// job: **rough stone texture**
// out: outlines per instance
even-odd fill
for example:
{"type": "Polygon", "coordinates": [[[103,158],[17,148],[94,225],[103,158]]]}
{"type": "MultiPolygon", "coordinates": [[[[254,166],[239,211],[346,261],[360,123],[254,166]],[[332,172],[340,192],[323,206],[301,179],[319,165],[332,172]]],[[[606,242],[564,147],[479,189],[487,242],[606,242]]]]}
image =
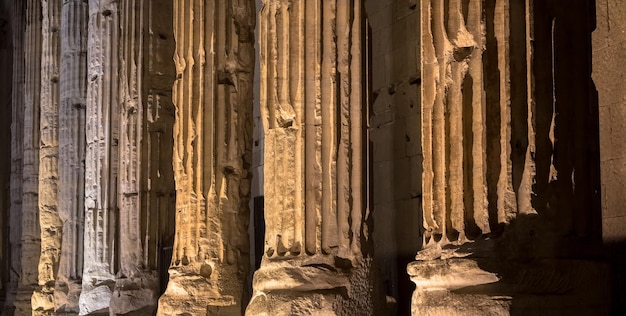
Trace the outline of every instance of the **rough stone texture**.
{"type": "Polygon", "coordinates": [[[85,115],[87,84],[87,3],[81,0],[65,0],[62,5],[61,12],[61,46],[60,51],[61,57],[59,85],[60,93],[58,117],[59,121],[58,142],[59,146],[58,171],[58,214],[63,223],[61,256],[59,260],[54,293],[55,313],[70,313],[74,314],[78,312],[78,300],[81,289],[81,279],[83,267],[84,206],[85,170],[85,115]]]}
{"type": "Polygon", "coordinates": [[[118,60],[117,55],[119,40],[118,34],[119,30],[117,1],[89,1],[87,69],[86,132],[85,193],[84,215],[85,221],[84,242],[85,246],[82,290],[79,301],[79,310],[82,315],[98,312],[105,312],[109,304],[115,281],[115,274],[118,260],[115,255],[120,245],[115,237],[118,224],[117,200],[118,194],[116,182],[118,177],[119,106],[118,69],[118,60]]]}
{"type": "Polygon", "coordinates": [[[32,300],[33,315],[52,315],[55,307],[53,294],[61,253],[63,223],[58,213],[58,134],[59,102],[60,50],[61,42],[59,29],[61,23],[60,18],[62,1],[58,0],[43,0],[42,5],[42,37],[40,114],[41,119],[40,123],[39,190],[39,218],[41,238],[41,252],[38,269],[39,273],[38,278],[39,289],[33,293],[32,300]]]}
{"type": "Polygon", "coordinates": [[[606,266],[590,262],[601,254],[599,239],[598,117],[589,61],[591,31],[595,27],[589,18],[590,2],[582,1],[566,8],[559,2],[476,1],[472,3],[423,1],[421,15],[422,100],[423,184],[423,217],[425,230],[423,247],[408,270],[417,287],[413,297],[413,314],[502,314],[534,311],[553,312],[553,299],[560,295],[563,310],[607,312],[606,266]],[[533,274],[546,277],[532,277],[537,289],[513,287],[512,280],[526,277],[526,269],[534,269],[533,274]],[[589,274],[596,276],[587,283],[580,282],[575,273],[583,265],[589,274]],[[558,261],[563,270],[555,274],[547,259],[558,261]],[[543,300],[530,299],[538,290],[544,294],[543,300]],[[533,260],[533,267],[519,268],[526,260],[533,260]],[[590,287],[602,295],[584,295],[590,287]],[[563,289],[557,285],[559,277],[566,281],[563,289]],[[428,267],[439,266],[427,274],[428,267]],[[460,263],[455,257],[467,258],[460,263]],[[465,270],[462,277],[454,276],[465,270]]]}
{"type": "Polygon", "coordinates": [[[623,268],[626,263],[626,206],[624,190],[626,186],[626,152],[623,140],[626,135],[626,127],[624,123],[626,119],[626,85],[624,79],[626,71],[622,61],[626,56],[626,14],[623,1],[607,0],[596,0],[596,29],[593,34],[592,40],[593,50],[593,79],[598,91],[602,188],[602,230],[604,242],[609,245],[607,253],[611,261],[612,291],[612,313],[616,315],[626,313],[626,298],[623,294],[626,289],[626,274],[623,268]]]}
{"type": "Polygon", "coordinates": [[[41,1],[31,0],[23,3],[25,11],[24,50],[25,80],[23,89],[19,92],[24,94],[24,115],[22,140],[23,144],[23,192],[22,200],[21,273],[18,288],[18,297],[16,304],[16,315],[28,315],[32,314],[31,297],[38,284],[38,278],[37,267],[41,250],[40,240],[41,240],[39,220],[38,197],[39,162],[39,120],[41,73],[41,1]]]}
{"type": "Polygon", "coordinates": [[[254,297],[247,314],[408,315],[412,293],[414,314],[608,314],[607,297],[613,297],[613,314],[624,314],[624,250],[622,133],[624,8],[622,0],[514,0],[450,1],[383,0],[359,1],[266,1],[258,31],[260,40],[259,107],[251,111],[254,1],[43,0],[0,0],[0,153],[0,293],[3,315],[103,314],[116,315],[149,315],[157,312],[157,298],[166,290],[169,270],[171,282],[160,302],[160,314],[243,314],[249,297],[248,262],[259,264],[257,254],[266,254],[254,278],[254,297]],[[249,262],[247,205],[252,194],[257,209],[265,196],[267,217],[256,216],[251,242],[260,247],[249,262]],[[602,255],[613,259],[609,275],[602,255]],[[599,242],[602,235],[609,246],[604,254],[599,242]],[[613,296],[604,283],[612,276],[613,296]],[[267,224],[267,238],[258,237],[267,224]],[[250,176],[258,177],[250,190],[250,176]]]}
{"type": "Polygon", "coordinates": [[[362,3],[345,1],[305,2],[264,1],[259,22],[261,87],[260,99],[264,133],[264,140],[265,250],[261,267],[254,275],[252,300],[245,313],[251,315],[281,315],[317,313],[348,315],[373,313],[375,308],[371,272],[364,264],[367,260],[367,221],[365,192],[362,183],[365,168],[363,118],[366,87],[361,80],[364,68],[364,27],[362,3]],[[368,275],[355,283],[355,277],[361,273],[368,275]]]}
{"type": "Polygon", "coordinates": [[[167,289],[159,301],[158,315],[209,313],[217,315],[240,315],[245,307],[247,298],[245,282],[249,264],[249,246],[248,233],[250,186],[252,107],[252,85],[254,62],[254,42],[255,11],[254,1],[195,1],[174,1],[174,31],[176,42],[174,58],[177,76],[174,86],[173,98],[176,109],[176,121],[174,127],[174,171],[176,183],[176,233],[167,289]]]}
{"type": "Polygon", "coordinates": [[[173,108],[170,98],[174,69],[173,65],[164,62],[172,54],[171,5],[154,3],[149,1],[133,1],[121,3],[114,1],[92,1],[89,7],[89,85],[87,101],[88,120],[86,174],[86,241],[85,268],[80,304],[80,314],[95,314],[107,311],[113,315],[125,315],[131,313],[154,313],[158,296],[162,291],[159,281],[160,263],[169,260],[163,249],[172,244],[168,241],[173,238],[173,225],[171,216],[174,210],[173,196],[172,143],[173,108]]]}
{"type": "MultiPolygon", "coordinates": [[[[11,270],[16,271],[21,271],[22,231],[25,228],[21,225],[23,216],[22,209],[22,203],[23,145],[22,138],[23,133],[24,105],[24,95],[21,93],[24,89],[24,33],[15,31],[23,25],[25,16],[24,12],[25,6],[21,1],[12,1],[12,14],[14,15],[11,25],[12,32],[13,60],[13,66],[11,122],[11,151],[10,198],[9,220],[12,224],[20,227],[12,230],[9,236],[12,250],[11,261],[11,270]]],[[[18,286],[20,275],[12,274],[12,287],[11,291],[16,291],[10,296],[17,296],[18,286]]]]}

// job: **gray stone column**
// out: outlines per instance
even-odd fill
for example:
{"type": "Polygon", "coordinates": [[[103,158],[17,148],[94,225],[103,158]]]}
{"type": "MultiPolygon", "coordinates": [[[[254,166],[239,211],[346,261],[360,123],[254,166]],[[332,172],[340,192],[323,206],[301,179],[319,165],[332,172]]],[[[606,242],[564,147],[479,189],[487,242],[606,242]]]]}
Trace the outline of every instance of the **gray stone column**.
{"type": "MultiPolygon", "coordinates": [[[[29,0],[23,4],[26,10],[25,23],[24,47],[25,79],[23,92],[24,96],[23,156],[22,226],[21,276],[18,286],[18,298],[16,302],[16,315],[32,315],[31,297],[38,284],[38,266],[41,249],[41,237],[39,221],[38,196],[39,162],[39,152],[40,128],[39,123],[41,80],[41,13],[41,0],[29,0]]],[[[20,25],[20,30],[24,29],[20,25]]]]}
{"type": "Polygon", "coordinates": [[[174,32],[176,43],[174,58],[177,75],[173,90],[173,97],[175,108],[173,168],[176,185],[176,232],[167,290],[159,301],[158,315],[169,315],[181,313],[199,314],[240,315],[246,306],[245,280],[248,274],[249,258],[249,242],[247,230],[249,215],[252,115],[252,91],[254,60],[254,42],[255,9],[253,0],[187,1],[176,0],[174,4],[174,32]]]}
{"type": "Polygon", "coordinates": [[[58,200],[58,208],[59,216],[63,223],[61,257],[59,262],[55,288],[55,312],[60,313],[78,313],[78,301],[81,290],[83,267],[84,204],[85,152],[85,114],[87,86],[87,3],[81,0],[63,0],[61,12],[61,58],[59,86],[60,92],[59,119],[58,200]]]}
{"type": "Polygon", "coordinates": [[[108,311],[115,282],[115,274],[119,265],[118,251],[120,246],[116,235],[118,228],[118,193],[117,189],[119,144],[119,68],[118,64],[119,38],[119,14],[117,1],[101,0],[90,0],[88,6],[88,30],[86,124],[85,192],[84,266],[82,288],[79,302],[80,314],[84,315],[108,311]]]}
{"type": "Polygon", "coordinates": [[[367,253],[367,238],[364,160],[364,110],[367,95],[364,77],[364,55],[365,39],[362,1],[269,1],[264,1],[259,18],[260,58],[261,76],[260,99],[265,137],[264,181],[266,234],[265,251],[260,269],[254,275],[252,300],[247,309],[248,315],[289,315],[297,311],[304,314],[310,312],[328,315],[375,314],[371,261],[367,253]]]}

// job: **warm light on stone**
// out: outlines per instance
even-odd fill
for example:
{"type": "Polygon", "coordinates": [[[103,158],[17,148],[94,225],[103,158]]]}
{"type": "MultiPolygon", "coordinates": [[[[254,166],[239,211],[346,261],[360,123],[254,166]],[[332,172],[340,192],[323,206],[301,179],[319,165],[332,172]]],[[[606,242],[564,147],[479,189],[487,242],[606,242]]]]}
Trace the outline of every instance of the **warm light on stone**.
{"type": "Polygon", "coordinates": [[[625,315],[626,181],[625,46],[624,0],[0,0],[0,314],[9,316],[38,315],[268,315],[625,315]]]}

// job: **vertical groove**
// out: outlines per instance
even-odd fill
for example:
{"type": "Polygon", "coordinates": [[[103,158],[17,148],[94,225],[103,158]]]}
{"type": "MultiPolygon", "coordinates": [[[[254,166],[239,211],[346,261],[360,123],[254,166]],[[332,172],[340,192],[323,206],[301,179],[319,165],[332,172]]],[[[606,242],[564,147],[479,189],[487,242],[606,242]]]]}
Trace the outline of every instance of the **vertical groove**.
{"type": "MultiPolygon", "coordinates": [[[[316,146],[317,140],[318,128],[316,117],[316,111],[317,105],[320,101],[317,86],[319,79],[318,61],[319,43],[319,17],[320,3],[317,1],[306,1],[304,11],[308,12],[304,17],[305,22],[304,29],[300,35],[299,33],[300,38],[304,38],[305,34],[313,34],[315,38],[305,41],[304,57],[305,71],[304,88],[305,104],[304,117],[305,135],[305,179],[312,179],[316,177],[319,171],[316,146]]],[[[305,181],[305,230],[306,250],[308,254],[312,254],[316,253],[319,246],[316,232],[318,219],[317,210],[319,210],[320,187],[317,181],[305,181]]]]}
{"type": "Polygon", "coordinates": [[[363,101],[364,88],[362,84],[364,76],[364,62],[362,48],[366,39],[364,37],[362,33],[363,28],[362,13],[362,4],[361,0],[352,0],[353,9],[352,20],[348,26],[351,30],[350,44],[351,62],[350,66],[351,72],[350,78],[351,82],[349,115],[351,144],[349,157],[352,159],[350,185],[350,191],[352,203],[348,214],[351,227],[350,245],[352,253],[359,255],[361,254],[361,229],[363,214],[365,206],[364,201],[364,189],[363,184],[366,178],[364,170],[364,165],[365,153],[363,147],[364,142],[363,115],[365,108],[363,101]]]}
{"type": "Polygon", "coordinates": [[[421,40],[420,59],[422,63],[421,71],[422,83],[422,106],[421,110],[422,140],[423,166],[422,182],[423,206],[423,224],[426,231],[424,235],[424,248],[434,233],[438,231],[438,223],[436,217],[434,186],[435,173],[434,148],[434,109],[437,92],[438,65],[432,28],[433,13],[433,6],[431,1],[421,1],[421,15],[420,19],[421,29],[421,40]]]}
{"type": "Polygon", "coordinates": [[[335,202],[336,192],[336,178],[335,174],[336,170],[336,155],[335,150],[337,133],[336,128],[337,108],[338,104],[337,100],[338,96],[337,85],[337,49],[335,40],[336,36],[336,0],[325,1],[322,7],[323,12],[322,67],[321,90],[322,88],[322,132],[321,153],[322,175],[322,216],[321,237],[322,251],[327,254],[331,253],[331,247],[337,246],[337,238],[335,234],[337,230],[335,202]]]}

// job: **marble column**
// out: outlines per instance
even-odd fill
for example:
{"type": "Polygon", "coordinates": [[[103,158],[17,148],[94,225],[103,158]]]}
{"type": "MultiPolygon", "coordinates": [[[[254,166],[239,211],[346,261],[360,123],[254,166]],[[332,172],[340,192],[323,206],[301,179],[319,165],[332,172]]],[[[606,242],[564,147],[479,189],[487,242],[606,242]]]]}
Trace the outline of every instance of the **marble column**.
{"type": "Polygon", "coordinates": [[[254,275],[252,300],[247,309],[248,315],[291,315],[295,309],[305,312],[322,312],[326,315],[342,315],[353,309],[374,312],[375,306],[367,244],[366,203],[364,184],[364,112],[367,96],[364,75],[365,39],[362,1],[267,1],[263,5],[259,18],[261,86],[260,99],[265,137],[264,182],[266,235],[262,266],[254,275]]]}
{"type": "Polygon", "coordinates": [[[176,186],[176,231],[167,289],[159,301],[158,315],[168,315],[180,313],[202,314],[239,315],[243,313],[247,296],[245,283],[249,267],[249,243],[247,229],[249,214],[252,117],[252,85],[253,81],[255,8],[253,0],[188,1],[176,0],[174,4],[174,23],[176,80],[172,91],[175,108],[173,167],[176,186]]]}

